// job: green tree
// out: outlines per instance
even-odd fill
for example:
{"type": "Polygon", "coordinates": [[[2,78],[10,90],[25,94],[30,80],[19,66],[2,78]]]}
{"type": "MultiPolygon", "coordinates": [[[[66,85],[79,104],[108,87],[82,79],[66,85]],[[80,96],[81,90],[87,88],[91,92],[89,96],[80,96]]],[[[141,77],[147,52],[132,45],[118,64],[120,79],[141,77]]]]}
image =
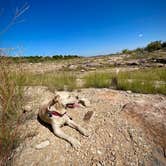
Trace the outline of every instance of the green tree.
{"type": "Polygon", "coordinates": [[[161,41],[156,41],[149,43],[145,48],[146,51],[150,52],[161,49],[162,47],[161,41]]]}
{"type": "Polygon", "coordinates": [[[131,51],[127,49],[126,49],[122,50],[123,55],[124,54],[128,54],[132,52],[131,51]]]}

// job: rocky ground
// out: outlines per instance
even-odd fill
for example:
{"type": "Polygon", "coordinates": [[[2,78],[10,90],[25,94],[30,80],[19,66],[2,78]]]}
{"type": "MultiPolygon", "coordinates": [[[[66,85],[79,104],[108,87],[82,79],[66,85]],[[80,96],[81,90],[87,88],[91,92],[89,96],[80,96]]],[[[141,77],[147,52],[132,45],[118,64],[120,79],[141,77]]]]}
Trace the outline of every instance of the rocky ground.
{"type": "Polygon", "coordinates": [[[111,166],[109,165],[126,166],[162,166],[166,165],[166,96],[160,95],[154,95],[136,94],[129,91],[127,92],[108,89],[83,89],[78,91],[70,92],[69,93],[83,97],[89,100],[91,104],[90,107],[69,109],[68,112],[76,122],[77,122],[89,131],[90,135],[88,138],[81,135],[76,131],[66,126],[63,127],[64,132],[78,139],[81,143],[81,147],[77,149],[72,148],[70,144],[58,138],[46,127],[41,124],[37,119],[37,114],[40,103],[44,100],[54,95],[54,93],[49,91],[47,87],[27,87],[25,91],[26,105],[28,112],[25,113],[28,118],[21,126],[20,130],[24,138],[19,147],[14,151],[12,163],[15,166],[37,166],[35,165],[46,166],[54,165],[61,166],[75,166],[79,165],[84,166],[111,166]],[[84,117],[88,111],[93,111],[93,114],[90,120],[85,120],[84,117]]]}
{"type": "MultiPolygon", "coordinates": [[[[112,55],[112,54],[108,55],[104,55],[93,57],[82,57],[73,59],[63,60],[52,61],[48,62],[32,63],[21,63],[21,66],[22,70],[29,72],[38,73],[42,73],[56,71],[71,71],[85,73],[83,72],[90,71],[99,70],[114,69],[114,67],[123,68],[123,70],[133,69],[137,68],[158,67],[166,67],[166,50],[159,50],[149,53],[145,53],[142,55],[138,54],[116,54],[112,55]]],[[[18,68],[18,64],[16,64],[11,68],[14,70],[18,70],[21,68],[18,68]]]]}

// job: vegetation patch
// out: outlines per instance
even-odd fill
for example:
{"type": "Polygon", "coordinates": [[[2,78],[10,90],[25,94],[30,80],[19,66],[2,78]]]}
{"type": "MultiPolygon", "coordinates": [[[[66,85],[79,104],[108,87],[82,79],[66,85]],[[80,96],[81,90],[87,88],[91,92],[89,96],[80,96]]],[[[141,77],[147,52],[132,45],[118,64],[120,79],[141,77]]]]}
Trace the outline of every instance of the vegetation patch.
{"type": "Polygon", "coordinates": [[[84,77],[85,83],[85,87],[104,88],[109,88],[109,87],[120,90],[130,90],[134,92],[141,93],[155,93],[166,94],[166,72],[165,68],[151,68],[147,69],[135,71],[125,72],[119,72],[118,74],[112,73],[105,73],[97,72],[89,74],[84,77]]]}
{"type": "MultiPolygon", "coordinates": [[[[11,56],[9,56],[6,58],[11,60],[9,61],[12,61],[14,63],[35,63],[48,62],[52,62],[61,60],[65,60],[76,59],[74,60],[81,58],[80,56],[76,55],[55,55],[51,56],[19,56],[21,57],[13,56],[15,57],[11,56]]],[[[0,53],[0,58],[1,56],[1,51],[0,53]]]]}
{"type": "Polygon", "coordinates": [[[25,72],[24,73],[20,73],[20,75],[19,76],[13,75],[13,76],[16,81],[18,85],[23,86],[47,86],[49,89],[54,91],[55,89],[60,90],[72,90],[76,88],[76,79],[75,74],[74,74],[70,72],[59,72],[58,74],[54,72],[41,74],[37,74],[25,72]]]}
{"type": "Polygon", "coordinates": [[[91,87],[100,88],[109,88],[111,84],[111,77],[110,73],[96,72],[92,73],[91,73],[87,75],[84,77],[85,83],[85,87],[87,88],[91,87]]]}
{"type": "Polygon", "coordinates": [[[17,86],[16,82],[11,76],[12,71],[8,68],[8,67],[11,62],[8,60],[4,58],[5,59],[1,59],[0,64],[0,165],[6,165],[8,161],[8,158],[10,158],[12,151],[18,144],[20,141],[19,132],[19,128],[20,120],[22,115],[21,110],[23,102],[23,91],[22,87],[18,86],[17,86]]]}
{"type": "Polygon", "coordinates": [[[135,71],[127,72],[120,72],[118,75],[118,84],[117,89],[124,90],[130,90],[134,92],[143,93],[157,93],[166,94],[166,72],[165,68],[151,68],[147,69],[135,71]]]}

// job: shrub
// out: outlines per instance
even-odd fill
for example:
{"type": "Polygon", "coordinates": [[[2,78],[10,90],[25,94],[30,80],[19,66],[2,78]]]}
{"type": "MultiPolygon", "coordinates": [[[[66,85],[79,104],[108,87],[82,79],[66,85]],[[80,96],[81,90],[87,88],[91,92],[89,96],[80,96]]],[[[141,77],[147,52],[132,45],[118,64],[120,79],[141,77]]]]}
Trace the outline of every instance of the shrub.
{"type": "Polygon", "coordinates": [[[130,50],[126,49],[122,50],[122,53],[125,54],[130,54],[132,52],[130,50]]]}
{"type": "Polygon", "coordinates": [[[145,50],[150,52],[161,49],[162,47],[161,41],[156,41],[149,43],[145,48],[145,50]]]}

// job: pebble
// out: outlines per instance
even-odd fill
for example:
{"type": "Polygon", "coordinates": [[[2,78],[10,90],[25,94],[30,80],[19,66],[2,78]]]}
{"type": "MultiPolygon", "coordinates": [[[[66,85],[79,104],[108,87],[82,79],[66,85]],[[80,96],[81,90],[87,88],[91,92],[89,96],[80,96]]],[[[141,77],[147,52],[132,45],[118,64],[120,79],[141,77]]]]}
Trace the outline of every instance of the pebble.
{"type": "Polygon", "coordinates": [[[129,90],[125,91],[130,94],[133,92],[129,90]]]}
{"type": "Polygon", "coordinates": [[[99,150],[97,150],[97,153],[101,155],[103,153],[99,150]]]}
{"type": "Polygon", "coordinates": [[[23,113],[30,112],[32,111],[32,107],[28,105],[25,106],[21,109],[23,109],[23,113]]]}

